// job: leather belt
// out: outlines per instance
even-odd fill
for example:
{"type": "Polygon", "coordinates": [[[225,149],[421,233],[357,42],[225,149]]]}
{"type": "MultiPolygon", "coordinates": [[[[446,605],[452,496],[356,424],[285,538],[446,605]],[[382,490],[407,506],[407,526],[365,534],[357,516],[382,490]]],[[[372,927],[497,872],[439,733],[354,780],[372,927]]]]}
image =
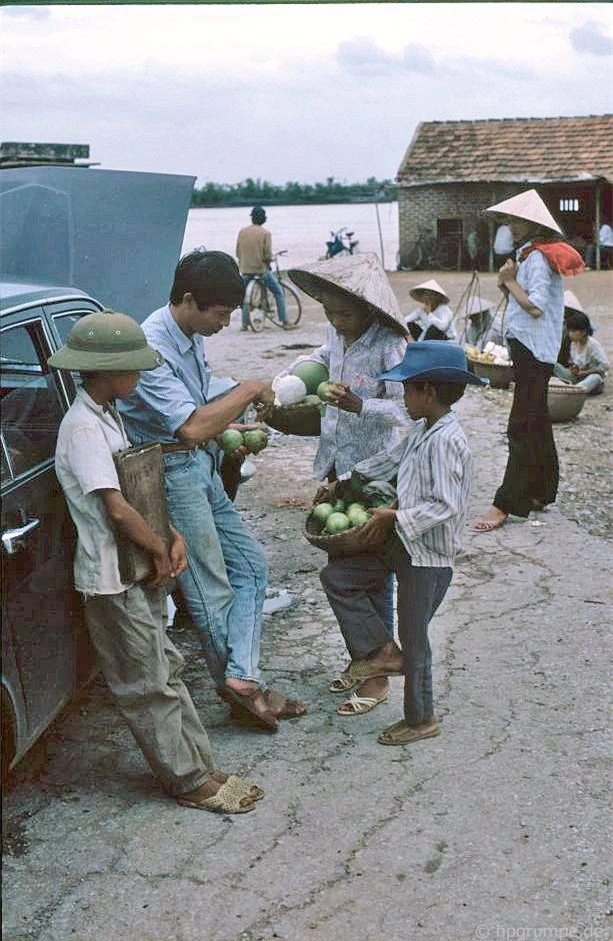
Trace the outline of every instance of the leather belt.
{"type": "Polygon", "coordinates": [[[177,452],[189,452],[193,451],[197,449],[197,447],[189,447],[178,442],[177,443],[167,442],[161,442],[162,453],[177,452]]]}

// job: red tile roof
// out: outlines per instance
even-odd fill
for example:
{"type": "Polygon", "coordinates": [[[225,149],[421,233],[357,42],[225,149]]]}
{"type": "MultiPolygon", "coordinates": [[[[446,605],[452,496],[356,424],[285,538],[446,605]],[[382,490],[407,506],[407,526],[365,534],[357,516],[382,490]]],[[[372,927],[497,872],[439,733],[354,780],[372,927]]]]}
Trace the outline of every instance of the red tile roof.
{"type": "Polygon", "coordinates": [[[406,185],[422,185],[430,183],[467,182],[541,182],[569,180],[588,180],[597,177],[613,178],[613,115],[591,115],[578,117],[525,118],[464,121],[424,122],[419,124],[398,171],[397,182],[406,185]]]}

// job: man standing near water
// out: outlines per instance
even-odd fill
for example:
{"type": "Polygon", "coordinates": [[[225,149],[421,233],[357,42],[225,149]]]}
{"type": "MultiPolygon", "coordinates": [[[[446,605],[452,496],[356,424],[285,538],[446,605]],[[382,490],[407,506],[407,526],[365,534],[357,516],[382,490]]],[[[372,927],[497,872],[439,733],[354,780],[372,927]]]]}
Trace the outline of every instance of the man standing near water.
{"type": "MultiPolygon", "coordinates": [[[[277,307],[279,319],[284,329],[294,329],[293,325],[287,323],[287,313],[283,291],[277,280],[270,270],[270,264],[272,260],[272,246],[271,233],[263,225],[267,218],[264,208],[258,205],[253,208],[251,212],[252,224],[241,229],[238,234],[236,248],[240,271],[245,285],[257,274],[268,289],[273,293],[277,307]]],[[[247,305],[243,301],[242,312],[242,323],[241,330],[246,331],[249,327],[249,319],[247,305]]]]}

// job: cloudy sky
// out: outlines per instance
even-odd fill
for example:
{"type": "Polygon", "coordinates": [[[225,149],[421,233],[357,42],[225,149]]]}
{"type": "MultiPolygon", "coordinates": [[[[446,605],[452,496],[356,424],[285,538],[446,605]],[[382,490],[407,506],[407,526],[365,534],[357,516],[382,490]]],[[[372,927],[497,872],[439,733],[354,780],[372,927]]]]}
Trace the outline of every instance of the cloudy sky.
{"type": "Polygon", "coordinates": [[[612,5],[603,3],[421,3],[271,5],[3,6],[2,11],[2,140],[90,143],[91,157],[105,168],[194,174],[201,186],[206,180],[231,183],[253,176],[283,184],[288,181],[313,182],[332,176],[347,182],[394,177],[418,122],[433,120],[596,114],[612,112],[612,5]]]}

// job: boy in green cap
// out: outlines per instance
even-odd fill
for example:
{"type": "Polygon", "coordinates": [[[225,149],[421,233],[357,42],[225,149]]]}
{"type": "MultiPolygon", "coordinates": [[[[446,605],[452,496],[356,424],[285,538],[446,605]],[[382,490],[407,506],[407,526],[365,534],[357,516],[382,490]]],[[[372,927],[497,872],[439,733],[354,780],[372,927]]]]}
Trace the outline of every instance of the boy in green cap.
{"type": "Polygon", "coordinates": [[[153,369],[162,363],[162,356],[149,346],[141,328],[131,317],[110,311],[84,316],[73,326],[66,343],[49,360],[50,367],[80,372],[83,384],[59,428],[55,466],[78,535],[74,564],[75,586],[82,595],[87,626],[106,682],[144,755],[165,789],[182,805],[224,813],[249,811],[263,792],[239,778],[215,771],[208,738],[188,691],[180,678],[184,660],[165,634],[165,582],[187,568],[184,540],[172,526],[169,548],[122,495],[112,454],[131,446],[113,402],[133,392],[141,371],[153,369]],[[117,532],[151,554],[153,574],[147,584],[124,584],[118,568],[117,532]]]}

